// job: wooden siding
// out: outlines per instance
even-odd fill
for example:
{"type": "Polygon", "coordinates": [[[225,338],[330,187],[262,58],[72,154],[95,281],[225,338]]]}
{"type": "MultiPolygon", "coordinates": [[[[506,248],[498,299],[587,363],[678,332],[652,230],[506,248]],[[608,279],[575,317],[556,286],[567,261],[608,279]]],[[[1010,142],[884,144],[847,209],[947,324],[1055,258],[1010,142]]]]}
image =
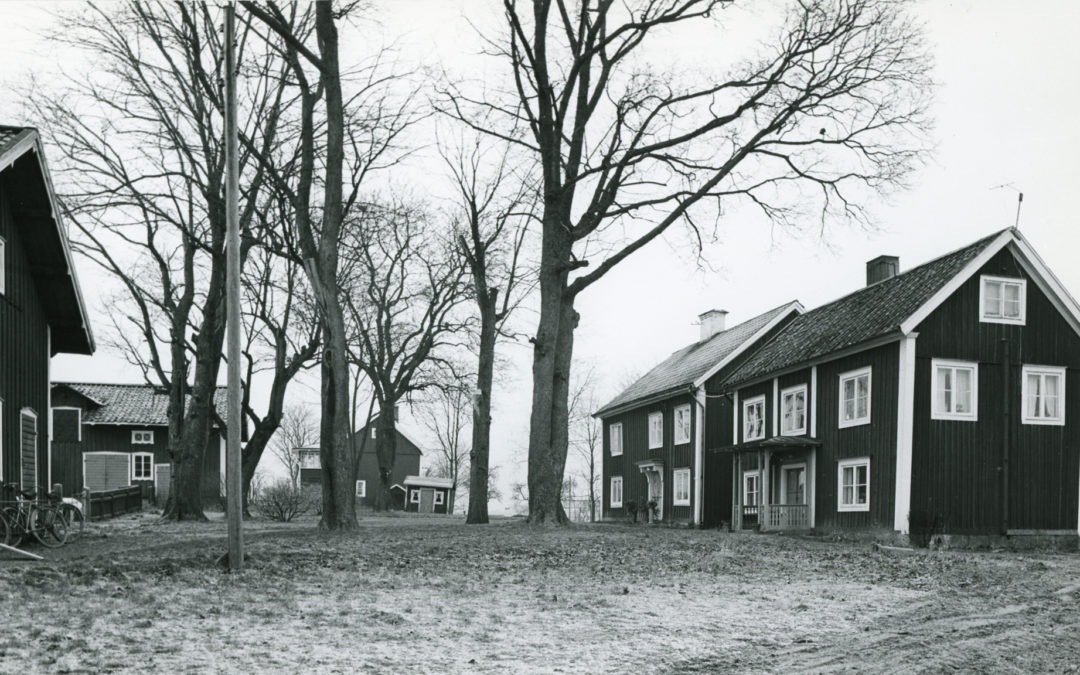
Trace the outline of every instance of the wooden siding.
{"type": "Polygon", "coordinates": [[[917,327],[916,354],[915,423],[913,431],[912,509],[941,517],[948,533],[998,533],[1005,527],[1005,489],[1009,498],[1008,528],[1013,529],[1076,531],[1080,472],[1080,339],[1007,249],[998,254],[917,327]],[[978,362],[977,421],[931,420],[932,390],[932,361],[937,358],[978,362]],[[1064,427],[1021,424],[1021,376],[1023,364],[1066,367],[1066,410],[1064,427]],[[980,322],[979,296],[981,275],[1027,278],[1026,322],[1023,326],[980,322]],[[1010,448],[1008,487],[1004,486],[1004,453],[1006,437],[1010,448]],[[1006,376],[1003,363],[1005,342],[1009,345],[1010,367],[1006,376]]]}
{"type": "MultiPolygon", "coordinates": [[[[38,291],[32,278],[20,235],[16,229],[13,214],[13,201],[7,178],[0,178],[0,237],[5,240],[5,292],[0,296],[0,417],[0,473],[5,482],[19,482],[22,478],[22,434],[21,411],[27,407],[39,415],[39,424],[45,424],[44,416],[48,408],[48,387],[49,339],[48,330],[38,291]]],[[[36,456],[39,473],[35,480],[42,488],[49,481],[47,428],[39,428],[36,456]]]]}

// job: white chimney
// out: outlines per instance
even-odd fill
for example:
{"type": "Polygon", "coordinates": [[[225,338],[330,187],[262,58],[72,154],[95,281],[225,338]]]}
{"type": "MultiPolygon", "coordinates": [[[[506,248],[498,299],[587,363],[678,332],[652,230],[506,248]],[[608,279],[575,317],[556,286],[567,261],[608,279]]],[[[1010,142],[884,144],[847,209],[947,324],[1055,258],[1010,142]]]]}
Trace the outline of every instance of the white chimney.
{"type": "Polygon", "coordinates": [[[700,337],[699,341],[704,341],[725,330],[726,326],[726,317],[728,312],[725,310],[712,309],[699,315],[700,337]]]}

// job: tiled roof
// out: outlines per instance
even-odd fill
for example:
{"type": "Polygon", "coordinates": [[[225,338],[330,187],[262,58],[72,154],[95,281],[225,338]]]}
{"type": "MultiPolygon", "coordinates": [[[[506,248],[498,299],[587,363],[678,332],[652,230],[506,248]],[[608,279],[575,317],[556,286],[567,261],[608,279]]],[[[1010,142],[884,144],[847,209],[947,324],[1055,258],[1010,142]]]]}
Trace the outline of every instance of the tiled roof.
{"type": "Polygon", "coordinates": [[[738,349],[774,320],[797,305],[794,301],[776,308],[719,333],[706,340],[694,343],[675,352],[636,381],[594,414],[602,416],[615,409],[637,401],[642,401],[656,395],[690,385],[738,349]]]}
{"type": "Polygon", "coordinates": [[[900,324],[914,313],[1003,232],[997,232],[965,247],[947,254],[900,274],[854,292],[835,301],[803,313],[786,326],[779,334],[763,346],[728,378],[728,384],[738,384],[809,361],[898,331],[900,324]]]}
{"type": "MultiPolygon", "coordinates": [[[[66,386],[99,405],[88,408],[84,413],[83,422],[89,424],[166,426],[168,422],[167,414],[168,396],[165,390],[146,385],[119,384],[77,383],[56,382],[53,386],[66,386]]],[[[218,387],[215,396],[215,404],[219,415],[223,421],[227,415],[227,387],[218,387]]]]}

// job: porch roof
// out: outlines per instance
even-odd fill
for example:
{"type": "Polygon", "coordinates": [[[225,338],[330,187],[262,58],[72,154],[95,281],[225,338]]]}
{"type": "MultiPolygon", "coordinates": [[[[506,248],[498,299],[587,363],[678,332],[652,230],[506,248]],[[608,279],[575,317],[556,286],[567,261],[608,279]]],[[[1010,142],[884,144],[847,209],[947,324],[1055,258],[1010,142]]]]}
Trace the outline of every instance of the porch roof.
{"type": "Polygon", "coordinates": [[[773,450],[817,447],[822,444],[820,440],[807,436],[776,436],[773,437],[710,449],[710,452],[727,453],[744,452],[762,450],[773,450]]]}

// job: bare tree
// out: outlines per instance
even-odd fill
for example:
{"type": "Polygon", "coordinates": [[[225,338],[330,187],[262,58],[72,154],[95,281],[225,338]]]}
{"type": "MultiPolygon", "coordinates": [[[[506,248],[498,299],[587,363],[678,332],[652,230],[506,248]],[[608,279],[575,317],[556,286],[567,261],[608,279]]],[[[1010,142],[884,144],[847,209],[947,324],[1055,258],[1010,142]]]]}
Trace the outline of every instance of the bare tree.
{"type": "Polygon", "coordinates": [[[342,277],[351,329],[352,361],[371,383],[378,410],[376,421],[376,450],[381,481],[374,504],[379,510],[390,507],[390,481],[396,454],[396,406],[414,393],[442,385],[452,371],[451,352],[460,347],[464,324],[455,311],[465,299],[464,267],[456,249],[438,236],[437,229],[423,209],[405,204],[368,204],[342,238],[342,277]]]}
{"type": "Polygon", "coordinates": [[[575,383],[571,388],[569,407],[569,443],[578,461],[579,475],[587,490],[590,513],[589,520],[594,523],[599,501],[599,483],[601,478],[602,442],[602,421],[593,416],[592,412],[599,408],[599,402],[597,398],[595,371],[591,367],[575,378],[575,383]]]}
{"type": "Polygon", "coordinates": [[[318,441],[318,427],[310,409],[303,404],[294,404],[287,407],[283,414],[280,425],[270,445],[271,452],[285,467],[292,485],[299,487],[301,460],[298,449],[313,447],[318,441]]]}
{"type": "Polygon", "coordinates": [[[642,48],[659,36],[677,34],[683,24],[701,23],[734,4],[723,0],[644,0],[619,4],[610,0],[535,0],[531,3],[503,0],[507,34],[489,39],[489,51],[508,65],[513,89],[511,95],[452,93],[452,112],[480,132],[492,134],[531,153],[540,162],[541,186],[540,320],[534,340],[533,386],[528,469],[530,523],[562,522],[559,501],[568,448],[568,404],[574,333],[579,319],[574,300],[618,264],[680,222],[700,243],[702,218],[719,219],[722,205],[750,204],[772,223],[794,227],[813,218],[823,228],[832,221],[870,222],[861,205],[874,194],[901,186],[924,152],[929,63],[918,28],[906,17],[903,3],[887,0],[794,0],[784,24],[761,57],[734,64],[726,77],[713,77],[697,68],[665,72],[641,63],[642,48]]]}
{"type": "Polygon", "coordinates": [[[437,453],[433,462],[428,468],[432,475],[448,478],[453,482],[455,495],[459,497],[466,481],[462,480],[463,474],[468,475],[470,451],[469,443],[472,403],[467,380],[451,382],[429,389],[423,402],[414,407],[422,424],[437,441],[437,453]]]}

